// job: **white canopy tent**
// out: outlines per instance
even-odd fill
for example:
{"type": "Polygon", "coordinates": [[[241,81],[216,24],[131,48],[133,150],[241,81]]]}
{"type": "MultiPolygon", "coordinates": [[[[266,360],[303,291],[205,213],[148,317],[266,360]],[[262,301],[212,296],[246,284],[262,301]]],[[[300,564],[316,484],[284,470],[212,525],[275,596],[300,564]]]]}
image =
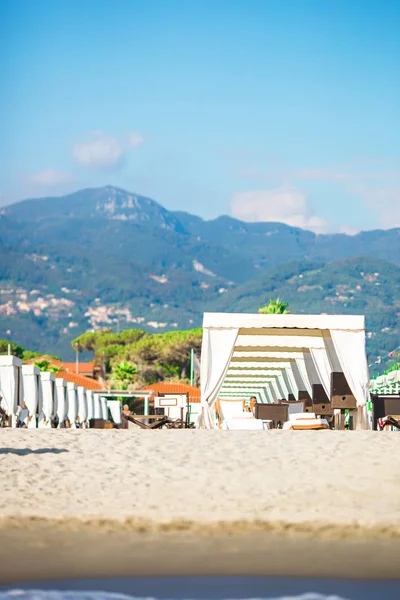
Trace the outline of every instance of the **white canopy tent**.
{"type": "Polygon", "coordinates": [[[203,419],[203,427],[214,428],[213,405],[218,397],[229,397],[230,392],[247,397],[262,389],[266,401],[276,401],[292,393],[296,396],[301,389],[312,393],[312,384],[321,383],[329,397],[331,372],[343,372],[359,407],[365,407],[368,398],[369,378],[365,347],[365,320],[363,316],[338,315],[274,315],[225,313],[204,313],[201,370],[201,388],[203,419]],[[259,382],[252,379],[261,371],[265,379],[259,382]],[[237,378],[239,369],[243,373],[237,378]]]}

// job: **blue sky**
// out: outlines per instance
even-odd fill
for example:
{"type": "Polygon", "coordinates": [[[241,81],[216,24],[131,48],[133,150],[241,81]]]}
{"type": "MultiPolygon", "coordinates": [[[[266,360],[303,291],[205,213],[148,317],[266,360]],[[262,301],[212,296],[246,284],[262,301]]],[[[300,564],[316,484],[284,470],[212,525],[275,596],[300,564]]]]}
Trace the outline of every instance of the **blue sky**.
{"type": "Polygon", "coordinates": [[[113,184],[153,198],[169,209],[184,210],[209,219],[226,213],[248,221],[277,220],[322,232],[345,231],[400,226],[400,2],[393,0],[79,0],[0,0],[0,205],[24,198],[57,195],[85,187],[113,184]]]}

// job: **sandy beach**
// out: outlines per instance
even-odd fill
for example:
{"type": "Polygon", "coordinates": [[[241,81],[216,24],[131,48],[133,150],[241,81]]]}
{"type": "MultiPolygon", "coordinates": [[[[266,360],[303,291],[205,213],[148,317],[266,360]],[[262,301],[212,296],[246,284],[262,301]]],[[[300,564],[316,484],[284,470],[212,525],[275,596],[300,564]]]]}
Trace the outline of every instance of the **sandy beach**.
{"type": "Polygon", "coordinates": [[[0,582],[68,576],[150,575],[157,565],[157,574],[238,574],[363,577],[398,577],[400,542],[400,436],[390,432],[262,432],[91,430],[84,431],[2,430],[0,437],[1,514],[0,582]]]}

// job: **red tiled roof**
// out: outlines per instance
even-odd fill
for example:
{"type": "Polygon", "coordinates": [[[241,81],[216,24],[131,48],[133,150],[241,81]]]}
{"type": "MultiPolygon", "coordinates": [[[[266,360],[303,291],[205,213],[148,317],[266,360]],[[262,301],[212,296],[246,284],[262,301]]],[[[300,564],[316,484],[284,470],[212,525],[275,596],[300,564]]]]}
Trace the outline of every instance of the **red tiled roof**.
{"type": "Polygon", "coordinates": [[[157,394],[189,394],[189,401],[195,403],[200,401],[200,389],[190,385],[183,383],[178,383],[160,382],[158,383],[152,384],[144,387],[143,389],[146,390],[153,391],[157,394]]]}
{"type": "MultiPolygon", "coordinates": [[[[86,374],[90,373],[93,374],[94,369],[94,365],[93,361],[88,363],[79,363],[78,366],[78,373],[82,374],[86,374]]],[[[76,363],[74,362],[64,362],[63,364],[63,368],[67,371],[71,372],[76,373],[76,363]]]]}
{"type": "Polygon", "coordinates": [[[55,373],[57,378],[62,378],[69,382],[73,382],[78,386],[82,386],[90,390],[103,390],[104,386],[100,384],[97,380],[79,374],[64,370],[55,373]]]}
{"type": "Polygon", "coordinates": [[[78,373],[76,373],[76,362],[63,362],[57,359],[50,357],[46,355],[41,355],[43,356],[36,357],[25,362],[25,364],[32,364],[37,363],[41,361],[48,361],[53,366],[62,369],[64,373],[66,372],[77,375],[78,374],[82,376],[89,374],[93,375],[94,367],[94,362],[84,363],[79,363],[78,368],[78,373]]]}

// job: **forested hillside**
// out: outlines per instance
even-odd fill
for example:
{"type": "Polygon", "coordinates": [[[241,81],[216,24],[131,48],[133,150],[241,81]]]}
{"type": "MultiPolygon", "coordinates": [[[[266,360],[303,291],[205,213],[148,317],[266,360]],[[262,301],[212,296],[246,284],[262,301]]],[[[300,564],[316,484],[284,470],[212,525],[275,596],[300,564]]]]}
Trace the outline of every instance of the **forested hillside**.
{"type": "Polygon", "coordinates": [[[150,332],[182,330],[201,326],[203,312],[209,310],[252,311],[278,294],[289,302],[292,312],[365,313],[369,330],[368,349],[371,361],[400,344],[400,229],[363,232],[357,235],[319,235],[278,223],[244,223],[226,216],[208,222],[189,214],[170,212],[152,200],[110,186],[104,188],[82,190],[68,196],[24,201],[2,209],[0,216],[0,337],[11,339],[34,350],[71,357],[71,339],[89,330],[138,328],[150,332]]]}

